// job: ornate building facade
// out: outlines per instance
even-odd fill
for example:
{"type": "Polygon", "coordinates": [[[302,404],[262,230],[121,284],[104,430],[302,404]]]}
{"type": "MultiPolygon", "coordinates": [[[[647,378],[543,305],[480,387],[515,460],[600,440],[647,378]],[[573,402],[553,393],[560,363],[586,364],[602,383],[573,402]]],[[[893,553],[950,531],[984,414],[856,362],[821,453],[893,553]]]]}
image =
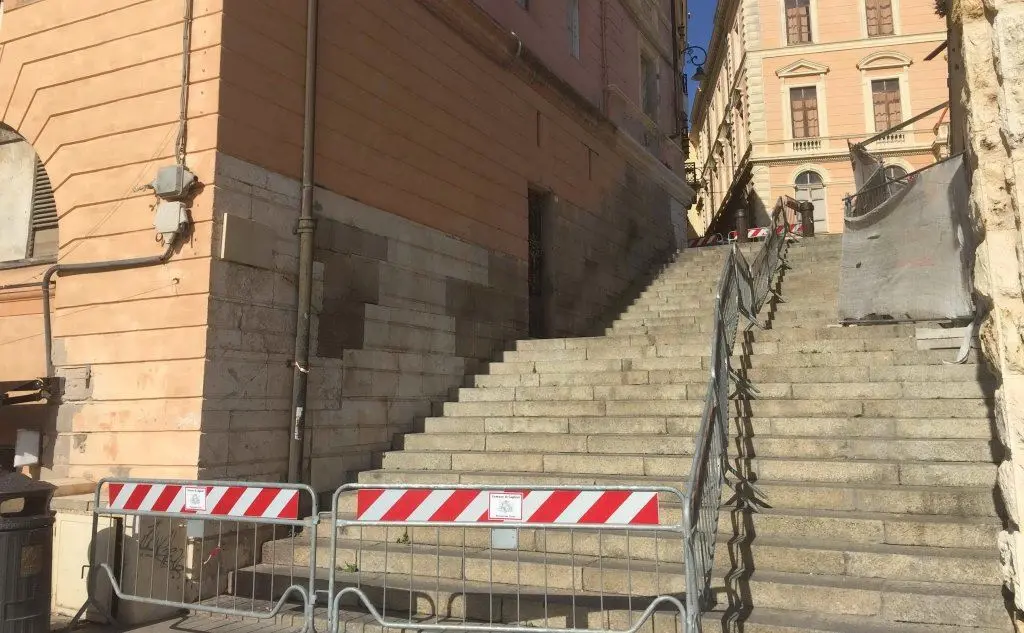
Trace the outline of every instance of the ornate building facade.
{"type": "MultiPolygon", "coordinates": [[[[700,190],[694,222],[713,232],[732,231],[740,220],[750,227],[767,222],[766,211],[781,194],[812,201],[817,232],[842,232],[844,197],[855,191],[847,144],[863,141],[948,101],[946,60],[935,51],[946,41],[946,29],[931,0],[727,0],[719,3],[703,81],[694,102],[691,138],[700,190]]],[[[882,157],[894,176],[923,168],[947,152],[948,113],[944,108],[869,144],[869,150],[882,157]]]]}

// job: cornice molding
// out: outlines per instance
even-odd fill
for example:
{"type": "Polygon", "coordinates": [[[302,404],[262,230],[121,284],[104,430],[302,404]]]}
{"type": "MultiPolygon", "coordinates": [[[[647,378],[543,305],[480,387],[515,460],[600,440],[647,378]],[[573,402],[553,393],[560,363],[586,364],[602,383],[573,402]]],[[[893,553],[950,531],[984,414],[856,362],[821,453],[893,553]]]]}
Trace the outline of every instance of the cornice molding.
{"type": "Polygon", "coordinates": [[[783,78],[813,76],[820,76],[828,73],[830,69],[829,66],[807,59],[802,58],[782,68],[778,69],[775,73],[778,77],[783,78]]]}
{"type": "Polygon", "coordinates": [[[897,68],[910,66],[913,62],[910,57],[900,52],[892,50],[885,50],[872,53],[859,60],[856,67],[860,70],[867,70],[897,68]]]}

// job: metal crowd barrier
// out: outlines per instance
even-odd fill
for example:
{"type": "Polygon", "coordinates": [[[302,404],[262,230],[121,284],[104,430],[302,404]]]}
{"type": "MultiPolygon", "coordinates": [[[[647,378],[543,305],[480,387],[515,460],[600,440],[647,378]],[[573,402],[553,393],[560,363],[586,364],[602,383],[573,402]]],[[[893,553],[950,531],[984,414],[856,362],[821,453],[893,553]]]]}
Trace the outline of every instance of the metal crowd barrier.
{"type": "Polygon", "coordinates": [[[685,609],[681,601],[686,582],[680,566],[684,555],[682,508],[687,507],[682,492],[665,487],[532,486],[528,487],[449,485],[348,485],[336,490],[332,504],[331,553],[329,632],[339,633],[342,607],[361,607],[383,628],[440,631],[530,633],[636,632],[655,616],[685,621],[685,609]]]}
{"type": "Polygon", "coordinates": [[[116,627],[115,617],[99,596],[98,583],[103,579],[121,602],[119,608],[134,607],[138,609],[171,608],[266,620],[277,617],[291,598],[302,606],[303,632],[311,628],[315,596],[311,590],[315,579],[317,507],[316,493],[305,485],[244,482],[121,479],[107,478],[97,483],[92,512],[92,537],[89,556],[88,599],[71,623],[77,622],[90,608],[116,627]],[[308,574],[297,575],[294,566],[296,541],[308,538],[308,574]],[[290,537],[291,552],[282,552],[281,562],[272,550],[269,563],[261,558],[264,543],[275,549],[278,541],[290,537]],[[262,563],[259,578],[253,565],[262,563]]]}

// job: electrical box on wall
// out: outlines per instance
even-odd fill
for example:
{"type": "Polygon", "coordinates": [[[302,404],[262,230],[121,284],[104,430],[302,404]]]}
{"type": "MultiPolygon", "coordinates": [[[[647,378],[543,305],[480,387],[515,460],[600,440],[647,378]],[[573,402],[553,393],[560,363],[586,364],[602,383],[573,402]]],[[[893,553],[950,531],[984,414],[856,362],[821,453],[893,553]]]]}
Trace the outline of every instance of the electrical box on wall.
{"type": "Polygon", "coordinates": [[[158,233],[166,243],[182,230],[182,226],[188,224],[187,208],[183,202],[175,201],[162,201],[157,206],[154,221],[154,227],[158,233]]]}
{"type": "Polygon", "coordinates": [[[187,197],[197,180],[195,175],[182,165],[172,165],[159,168],[155,179],[148,185],[157,196],[165,200],[175,200],[187,197]]]}

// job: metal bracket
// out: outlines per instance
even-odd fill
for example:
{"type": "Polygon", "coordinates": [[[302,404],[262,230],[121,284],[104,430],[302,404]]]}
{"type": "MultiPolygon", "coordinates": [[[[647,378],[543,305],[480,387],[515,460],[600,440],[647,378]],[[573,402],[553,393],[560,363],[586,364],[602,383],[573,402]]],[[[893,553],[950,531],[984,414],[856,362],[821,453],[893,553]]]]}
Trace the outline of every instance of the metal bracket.
{"type": "Polygon", "coordinates": [[[51,399],[60,393],[60,379],[55,377],[46,377],[23,382],[19,381],[6,381],[0,382],[0,406],[14,405],[51,399]],[[15,392],[27,392],[22,395],[14,396],[6,395],[15,392]]]}

